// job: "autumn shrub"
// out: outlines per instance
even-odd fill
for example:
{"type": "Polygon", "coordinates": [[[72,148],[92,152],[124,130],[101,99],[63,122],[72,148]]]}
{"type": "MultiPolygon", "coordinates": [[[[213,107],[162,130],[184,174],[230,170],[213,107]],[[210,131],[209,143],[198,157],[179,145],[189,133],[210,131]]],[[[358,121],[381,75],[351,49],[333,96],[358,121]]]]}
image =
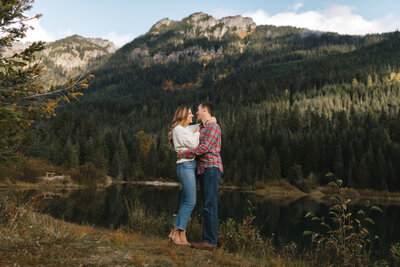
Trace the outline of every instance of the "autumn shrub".
{"type": "Polygon", "coordinates": [[[241,223],[237,222],[231,218],[228,219],[220,224],[219,232],[219,236],[220,244],[227,249],[232,252],[245,251],[250,251],[253,253],[259,253],[264,254],[267,250],[269,255],[274,251],[271,239],[266,239],[261,237],[259,230],[255,227],[254,222],[256,217],[254,214],[254,207],[252,203],[248,201],[249,206],[248,210],[248,214],[244,216],[241,223]]]}
{"type": "Polygon", "coordinates": [[[21,181],[31,183],[35,183],[39,181],[40,177],[44,176],[46,172],[55,172],[59,171],[58,168],[48,163],[44,160],[39,158],[29,158],[23,156],[19,157],[19,161],[9,165],[10,166],[3,166],[5,165],[0,166],[0,181],[21,181]]]}
{"type": "Polygon", "coordinates": [[[373,211],[382,212],[382,210],[377,206],[372,205],[369,201],[364,209],[360,209],[355,216],[348,208],[351,199],[346,199],[343,193],[344,189],[342,180],[336,178],[330,173],[326,175],[334,177],[334,181],[330,182],[328,185],[338,190],[338,193],[334,193],[330,198],[335,202],[329,209],[330,218],[328,220],[324,217],[319,217],[310,212],[305,215],[305,217],[317,222],[325,231],[315,232],[317,231],[304,231],[305,236],[311,236],[313,248],[311,252],[312,261],[316,264],[325,264],[337,266],[369,266],[371,262],[371,257],[372,241],[378,237],[371,234],[368,226],[376,223],[369,217],[373,211]]]}
{"type": "Polygon", "coordinates": [[[96,186],[96,185],[101,183],[105,183],[106,179],[106,174],[103,170],[96,168],[94,164],[90,162],[87,163],[79,167],[79,169],[73,172],[71,176],[71,178],[77,182],[77,183],[90,186],[96,186]]]}

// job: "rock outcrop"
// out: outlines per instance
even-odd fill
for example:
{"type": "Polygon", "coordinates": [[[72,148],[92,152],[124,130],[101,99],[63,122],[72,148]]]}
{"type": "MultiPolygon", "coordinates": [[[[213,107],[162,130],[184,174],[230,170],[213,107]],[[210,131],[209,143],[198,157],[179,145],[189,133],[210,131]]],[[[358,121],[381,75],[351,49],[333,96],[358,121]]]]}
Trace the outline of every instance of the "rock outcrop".
{"type": "Polygon", "coordinates": [[[166,17],[156,23],[145,36],[148,36],[147,42],[143,43],[138,47],[134,47],[128,58],[132,60],[139,60],[146,64],[151,62],[166,63],[179,60],[180,58],[189,57],[195,60],[200,60],[213,58],[221,55],[225,52],[234,53],[242,53],[244,44],[236,40],[221,42],[226,34],[236,35],[241,39],[254,32],[256,25],[251,18],[239,16],[234,16],[217,19],[203,12],[199,12],[191,15],[179,21],[170,20],[166,17]],[[201,39],[207,38],[210,41],[215,41],[216,46],[210,45],[205,45],[201,39]],[[200,44],[195,43],[197,38],[200,44]]]}
{"type": "Polygon", "coordinates": [[[170,30],[175,30],[179,28],[184,28],[184,33],[185,37],[194,37],[203,36],[209,38],[222,38],[228,31],[242,36],[245,33],[250,33],[255,30],[256,25],[252,19],[248,17],[236,16],[220,18],[219,20],[203,12],[198,13],[195,13],[185,18],[180,22],[175,21],[165,18],[156,23],[150,30],[149,33],[154,34],[158,34],[170,30]]]}

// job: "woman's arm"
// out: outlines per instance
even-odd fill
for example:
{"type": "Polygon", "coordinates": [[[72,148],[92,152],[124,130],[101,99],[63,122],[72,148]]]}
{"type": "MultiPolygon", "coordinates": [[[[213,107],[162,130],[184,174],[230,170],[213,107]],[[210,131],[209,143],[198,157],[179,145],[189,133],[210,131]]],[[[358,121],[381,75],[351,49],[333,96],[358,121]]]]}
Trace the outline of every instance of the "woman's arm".
{"type": "Polygon", "coordinates": [[[199,142],[199,139],[200,135],[199,131],[192,132],[191,129],[187,129],[179,127],[179,128],[174,129],[174,133],[177,143],[181,145],[182,146],[184,146],[189,149],[192,149],[198,146],[199,142]]]}

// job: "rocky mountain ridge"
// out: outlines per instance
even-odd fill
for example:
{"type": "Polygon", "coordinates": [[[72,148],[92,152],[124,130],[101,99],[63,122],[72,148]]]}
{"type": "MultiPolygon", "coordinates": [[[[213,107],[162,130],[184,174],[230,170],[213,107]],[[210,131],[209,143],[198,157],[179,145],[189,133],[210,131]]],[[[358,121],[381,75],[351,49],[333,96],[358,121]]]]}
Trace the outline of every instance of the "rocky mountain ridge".
{"type": "Polygon", "coordinates": [[[191,15],[181,21],[174,21],[167,18],[161,20],[154,25],[149,32],[151,34],[158,34],[174,28],[170,26],[178,26],[182,25],[187,27],[184,32],[185,37],[196,37],[203,36],[209,38],[215,38],[220,39],[229,31],[234,33],[243,38],[246,34],[250,34],[256,27],[256,25],[250,17],[234,16],[225,17],[218,20],[207,14],[202,12],[198,12],[191,15]]]}
{"type": "MultiPolygon", "coordinates": [[[[45,66],[47,70],[45,77],[43,80],[44,85],[47,86],[63,83],[69,79],[79,75],[87,70],[92,66],[98,64],[101,59],[115,52],[117,48],[112,42],[99,38],[87,38],[77,35],[73,35],[53,42],[45,43],[45,49],[38,54],[37,57],[45,66]]],[[[23,50],[28,47],[31,43],[27,42],[28,43],[14,43],[12,50],[6,52],[10,54],[23,50]]]]}
{"type": "Polygon", "coordinates": [[[201,60],[214,58],[225,53],[238,53],[243,52],[243,44],[241,40],[255,31],[256,25],[251,18],[239,16],[233,16],[217,19],[203,12],[199,12],[191,15],[185,18],[180,21],[176,21],[165,18],[157,22],[143,37],[147,39],[146,41],[132,49],[129,58],[134,61],[138,60],[147,63],[166,63],[178,60],[185,57],[201,60]],[[223,47],[222,43],[228,44],[223,47]],[[198,40],[197,44],[194,40],[198,40]]]}

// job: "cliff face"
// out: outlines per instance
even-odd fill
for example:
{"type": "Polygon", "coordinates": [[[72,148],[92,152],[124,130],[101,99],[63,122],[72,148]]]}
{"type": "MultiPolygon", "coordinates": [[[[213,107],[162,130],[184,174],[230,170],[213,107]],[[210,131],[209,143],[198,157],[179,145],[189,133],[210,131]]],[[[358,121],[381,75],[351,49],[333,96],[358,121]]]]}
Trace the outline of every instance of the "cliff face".
{"type": "Polygon", "coordinates": [[[90,62],[96,59],[107,55],[114,52],[117,48],[110,42],[105,40],[99,39],[85,38],[80,36],[74,35],[47,45],[42,54],[50,64],[67,70],[78,68],[84,70],[90,62]]]}
{"type": "Polygon", "coordinates": [[[251,33],[256,27],[256,25],[251,18],[239,16],[225,17],[219,20],[209,15],[202,12],[199,12],[191,15],[181,21],[174,21],[167,18],[163,19],[158,22],[150,29],[149,33],[154,34],[159,34],[171,30],[175,30],[178,28],[182,28],[180,32],[185,37],[203,37],[220,39],[227,33],[233,33],[238,35],[242,35],[246,33],[251,33]]]}

